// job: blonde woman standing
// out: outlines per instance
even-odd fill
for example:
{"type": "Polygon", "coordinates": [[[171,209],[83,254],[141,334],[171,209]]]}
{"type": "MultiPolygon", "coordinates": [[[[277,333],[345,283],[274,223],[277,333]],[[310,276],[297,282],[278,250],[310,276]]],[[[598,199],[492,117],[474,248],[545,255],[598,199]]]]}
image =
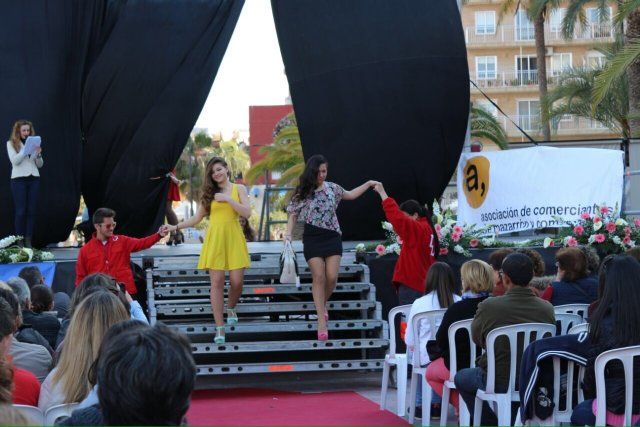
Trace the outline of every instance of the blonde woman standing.
{"type": "Polygon", "coordinates": [[[246,241],[238,217],[248,218],[251,214],[251,210],[246,189],[243,185],[235,184],[230,181],[230,173],[226,161],[219,157],[213,157],[207,164],[205,171],[203,193],[200,205],[194,217],[174,225],[166,225],[162,227],[169,232],[197,225],[205,216],[209,215],[209,225],[198,263],[198,269],[208,269],[211,283],[210,297],[216,327],[215,344],[225,344],[224,315],[224,296],[225,272],[229,271],[230,287],[227,304],[227,324],[234,324],[238,322],[236,306],[242,293],[245,268],[251,266],[246,241]]]}
{"type": "Polygon", "coordinates": [[[36,134],[32,123],[25,120],[19,120],[14,123],[10,137],[7,143],[7,153],[12,166],[11,179],[11,189],[13,197],[15,213],[14,218],[14,233],[24,238],[23,244],[27,247],[31,247],[35,223],[37,203],[40,183],[39,168],[43,167],[42,149],[38,146],[33,154],[26,154],[24,150],[26,139],[36,134]]]}

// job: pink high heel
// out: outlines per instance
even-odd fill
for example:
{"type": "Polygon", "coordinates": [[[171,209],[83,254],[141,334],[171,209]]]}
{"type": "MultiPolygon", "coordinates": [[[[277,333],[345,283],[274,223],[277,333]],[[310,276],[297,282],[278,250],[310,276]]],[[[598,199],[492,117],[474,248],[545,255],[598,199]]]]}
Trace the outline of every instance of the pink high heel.
{"type": "Polygon", "coordinates": [[[317,334],[318,341],[327,341],[328,339],[328,331],[318,331],[317,334]]]}

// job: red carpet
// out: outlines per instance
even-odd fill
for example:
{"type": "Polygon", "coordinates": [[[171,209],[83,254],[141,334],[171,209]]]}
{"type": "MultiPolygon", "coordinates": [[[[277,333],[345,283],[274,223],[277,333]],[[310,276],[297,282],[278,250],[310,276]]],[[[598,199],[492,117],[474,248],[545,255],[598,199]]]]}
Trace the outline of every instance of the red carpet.
{"type": "Polygon", "coordinates": [[[341,392],[311,393],[306,394],[262,389],[232,389],[228,390],[207,390],[194,392],[190,408],[187,414],[188,425],[201,426],[209,425],[214,426],[404,426],[409,425],[405,420],[388,411],[380,411],[378,405],[354,392],[349,391],[341,392]]]}

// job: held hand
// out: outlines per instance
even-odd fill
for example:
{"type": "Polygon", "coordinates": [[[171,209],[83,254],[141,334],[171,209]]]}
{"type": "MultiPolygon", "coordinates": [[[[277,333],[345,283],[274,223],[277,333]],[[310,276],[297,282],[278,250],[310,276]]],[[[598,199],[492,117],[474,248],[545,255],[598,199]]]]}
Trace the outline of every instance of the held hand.
{"type": "Polygon", "coordinates": [[[231,197],[225,194],[221,193],[216,193],[214,196],[214,200],[218,202],[229,202],[231,199],[231,197]]]}
{"type": "Polygon", "coordinates": [[[380,194],[385,191],[385,190],[382,183],[378,182],[374,187],[374,191],[375,191],[380,194]]]}
{"type": "Polygon", "coordinates": [[[367,183],[368,187],[373,188],[378,184],[380,184],[380,182],[373,180],[369,180],[367,183]]]}
{"type": "Polygon", "coordinates": [[[40,155],[42,151],[42,148],[40,147],[36,147],[34,151],[36,155],[40,155]]]}

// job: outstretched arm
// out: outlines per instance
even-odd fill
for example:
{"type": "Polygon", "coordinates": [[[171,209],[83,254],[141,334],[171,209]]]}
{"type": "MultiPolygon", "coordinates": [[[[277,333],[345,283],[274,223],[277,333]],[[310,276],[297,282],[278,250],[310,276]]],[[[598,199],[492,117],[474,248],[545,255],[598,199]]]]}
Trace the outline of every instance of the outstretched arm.
{"type": "Polygon", "coordinates": [[[175,231],[181,229],[192,227],[196,225],[201,222],[206,215],[206,211],[203,205],[200,205],[195,215],[192,217],[175,225],[164,224],[161,228],[161,230],[164,229],[164,231],[175,231]]]}
{"type": "Polygon", "coordinates": [[[349,191],[344,191],[342,198],[344,200],[352,200],[356,199],[362,195],[366,191],[370,188],[374,187],[379,182],[370,180],[363,184],[349,191]]]}

